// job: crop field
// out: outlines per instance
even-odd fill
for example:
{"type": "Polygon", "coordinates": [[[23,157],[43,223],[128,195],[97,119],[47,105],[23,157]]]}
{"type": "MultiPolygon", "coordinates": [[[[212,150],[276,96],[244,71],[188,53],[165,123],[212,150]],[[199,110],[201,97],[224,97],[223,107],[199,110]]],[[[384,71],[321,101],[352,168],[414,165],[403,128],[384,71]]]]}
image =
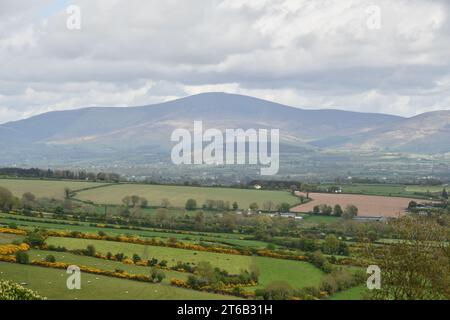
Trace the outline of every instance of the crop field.
{"type": "Polygon", "coordinates": [[[75,181],[56,181],[38,180],[0,179],[0,186],[9,189],[15,196],[20,198],[24,193],[29,192],[33,193],[37,197],[42,197],[58,199],[64,199],[64,189],[68,188],[72,190],[76,190],[103,185],[102,183],[87,182],[75,181]]]}
{"type": "Polygon", "coordinates": [[[81,280],[81,290],[68,290],[66,283],[68,275],[65,270],[52,269],[33,266],[7,263],[0,262],[0,279],[8,280],[23,284],[25,287],[36,291],[49,299],[66,300],[72,300],[76,299],[81,300],[145,300],[204,300],[233,299],[233,297],[177,288],[163,284],[153,284],[114,278],[83,273],[81,280]]]}
{"type": "Polygon", "coordinates": [[[231,273],[238,273],[242,270],[247,270],[253,265],[257,266],[260,272],[260,285],[266,285],[271,282],[276,281],[285,281],[296,287],[301,287],[319,284],[323,276],[323,272],[307,262],[283,260],[263,257],[255,257],[186,250],[173,248],[150,246],[126,243],[94,240],[66,238],[55,238],[51,237],[46,242],[50,245],[63,246],[69,249],[79,249],[86,248],[88,244],[93,244],[98,252],[105,254],[109,251],[114,254],[120,252],[130,257],[134,254],[150,258],[154,257],[160,260],[167,260],[169,266],[175,265],[179,261],[197,264],[202,261],[208,261],[215,267],[227,270],[231,273]]]}
{"type": "Polygon", "coordinates": [[[209,188],[177,186],[143,185],[135,184],[120,184],[116,185],[111,185],[97,189],[82,191],[76,194],[76,198],[86,201],[91,201],[98,204],[121,204],[122,199],[128,195],[136,195],[147,198],[151,206],[159,206],[163,199],[168,199],[171,206],[176,207],[184,208],[186,201],[191,198],[197,201],[198,206],[203,205],[206,200],[220,200],[227,201],[231,204],[236,201],[241,209],[247,209],[251,203],[258,203],[261,209],[265,201],[269,200],[276,204],[285,202],[294,205],[299,202],[297,198],[293,196],[288,192],[282,191],[253,190],[225,188],[209,188]]]}
{"type": "Polygon", "coordinates": [[[375,196],[340,194],[318,193],[310,193],[309,196],[313,200],[303,205],[300,205],[292,209],[293,212],[305,213],[313,211],[314,206],[324,204],[334,207],[338,203],[344,210],[347,205],[355,205],[359,210],[358,216],[377,217],[377,216],[388,217],[396,217],[404,215],[407,208],[410,202],[413,201],[422,202],[416,199],[396,197],[375,196]]]}

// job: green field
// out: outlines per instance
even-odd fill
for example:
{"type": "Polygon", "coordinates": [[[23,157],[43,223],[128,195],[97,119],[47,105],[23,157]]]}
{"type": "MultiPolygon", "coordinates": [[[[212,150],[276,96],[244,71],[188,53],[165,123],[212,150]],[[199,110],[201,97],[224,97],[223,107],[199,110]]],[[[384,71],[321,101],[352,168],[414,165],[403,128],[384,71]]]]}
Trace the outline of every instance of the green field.
{"type": "Polygon", "coordinates": [[[330,297],[330,300],[364,300],[364,297],[367,292],[368,291],[366,286],[359,286],[337,293],[330,297]]]}
{"type": "Polygon", "coordinates": [[[136,195],[147,198],[151,206],[160,206],[162,199],[168,199],[172,207],[184,207],[187,200],[191,198],[197,201],[198,206],[202,206],[206,200],[220,200],[227,201],[231,204],[236,201],[241,209],[247,209],[251,203],[257,202],[262,209],[264,202],[269,200],[276,204],[285,202],[294,205],[298,203],[298,198],[292,196],[289,192],[279,191],[255,190],[224,188],[207,188],[179,186],[145,185],[135,184],[119,184],[117,185],[112,185],[97,189],[82,191],[76,194],[76,198],[85,201],[91,201],[98,204],[121,204],[124,197],[128,195],[136,195]]]}
{"type": "Polygon", "coordinates": [[[24,238],[21,236],[10,234],[8,234],[0,233],[0,245],[5,244],[7,244],[11,243],[16,240],[21,240],[24,238]]]}
{"type": "Polygon", "coordinates": [[[70,221],[60,220],[50,220],[53,222],[51,223],[46,222],[45,219],[35,218],[29,218],[20,216],[20,220],[10,219],[16,217],[12,215],[0,213],[0,224],[8,225],[13,223],[21,227],[30,228],[39,227],[51,230],[76,231],[84,233],[96,233],[101,230],[112,236],[117,235],[136,235],[142,237],[153,238],[165,240],[169,238],[175,238],[178,240],[186,242],[198,242],[202,241],[209,242],[219,242],[227,245],[255,248],[265,248],[268,243],[260,241],[245,239],[246,237],[242,235],[236,234],[203,233],[199,234],[194,232],[191,234],[182,234],[174,232],[166,232],[150,230],[135,230],[95,227],[89,226],[89,223],[83,222],[76,222],[80,225],[69,225],[70,221]]]}
{"type": "MultiPolygon", "coordinates": [[[[131,274],[138,274],[149,275],[151,267],[129,265],[119,262],[84,256],[80,256],[65,252],[58,252],[39,250],[30,250],[29,255],[31,260],[45,260],[45,256],[52,255],[55,257],[57,262],[62,262],[75,265],[79,265],[111,271],[119,269],[131,274]]],[[[187,279],[188,274],[169,270],[164,270],[166,277],[163,282],[167,284],[170,283],[170,279],[174,278],[183,280],[187,279]]]]}
{"type": "MultiPolygon", "coordinates": [[[[444,186],[432,186],[412,185],[390,184],[353,184],[349,185],[342,185],[342,189],[343,193],[373,195],[388,196],[411,197],[419,197],[423,198],[427,192],[438,194],[443,190],[444,186]]],[[[322,185],[320,189],[325,189],[331,185],[322,185]]]]}
{"type": "Polygon", "coordinates": [[[0,278],[23,284],[26,287],[36,291],[49,299],[60,300],[161,300],[205,300],[232,299],[232,297],[172,287],[164,284],[153,284],[82,273],[81,282],[81,290],[68,290],[66,284],[68,276],[65,270],[36,267],[36,266],[13,264],[0,262],[0,278]]]}
{"type": "Polygon", "coordinates": [[[167,260],[169,266],[176,264],[178,261],[194,263],[196,264],[202,261],[208,261],[215,267],[221,268],[233,273],[238,273],[242,270],[247,270],[253,265],[257,266],[260,272],[260,286],[264,286],[274,281],[285,281],[298,288],[306,286],[318,285],[323,277],[323,272],[306,262],[284,260],[261,257],[255,257],[204,252],[172,248],[149,246],[134,244],[116,242],[92,240],[67,238],[56,238],[52,237],[47,240],[48,245],[64,246],[69,249],[78,249],[85,248],[88,244],[93,244],[98,252],[105,254],[109,251],[114,254],[120,252],[130,257],[135,253],[143,257],[162,259],[167,260]]]}
{"type": "Polygon", "coordinates": [[[4,187],[10,190],[15,196],[20,198],[24,193],[29,192],[33,193],[38,198],[42,197],[58,199],[64,199],[64,189],[68,188],[72,190],[76,190],[103,185],[105,184],[100,183],[89,182],[75,181],[56,181],[38,180],[0,179],[0,187],[4,187]]]}

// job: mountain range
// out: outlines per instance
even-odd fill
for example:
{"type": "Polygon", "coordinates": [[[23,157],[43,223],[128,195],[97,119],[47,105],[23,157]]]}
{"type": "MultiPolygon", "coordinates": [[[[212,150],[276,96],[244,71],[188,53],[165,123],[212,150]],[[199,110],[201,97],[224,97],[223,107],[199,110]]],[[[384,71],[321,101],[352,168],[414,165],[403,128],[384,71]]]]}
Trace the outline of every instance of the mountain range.
{"type": "Polygon", "coordinates": [[[171,133],[177,128],[193,129],[193,121],[202,120],[205,127],[222,129],[275,128],[280,129],[282,152],[293,152],[305,150],[367,150],[385,152],[419,153],[430,154],[450,152],[450,111],[431,112],[408,118],[385,114],[352,112],[337,110],[308,110],[284,105],[246,96],[222,93],[205,93],[163,103],[148,106],[119,108],[93,107],[75,110],[50,112],[19,121],[0,124],[0,147],[4,152],[0,153],[0,164],[31,164],[35,162],[63,163],[69,159],[88,159],[109,162],[119,158],[126,159],[128,154],[131,162],[140,154],[166,153],[173,144],[170,140],[171,133]]]}

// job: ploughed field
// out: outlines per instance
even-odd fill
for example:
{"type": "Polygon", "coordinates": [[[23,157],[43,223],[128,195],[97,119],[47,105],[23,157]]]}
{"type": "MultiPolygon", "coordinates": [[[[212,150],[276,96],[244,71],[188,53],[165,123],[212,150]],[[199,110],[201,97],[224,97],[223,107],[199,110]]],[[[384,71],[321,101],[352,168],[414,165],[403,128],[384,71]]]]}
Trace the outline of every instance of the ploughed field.
{"type": "Polygon", "coordinates": [[[358,207],[359,211],[358,216],[363,217],[396,217],[404,215],[408,206],[411,201],[415,201],[419,203],[424,202],[424,200],[419,200],[411,198],[392,197],[380,196],[359,195],[345,194],[317,193],[310,193],[309,196],[313,200],[305,204],[294,207],[291,211],[299,213],[305,213],[312,212],[315,206],[325,204],[333,207],[338,204],[344,209],[346,206],[351,205],[358,207]]]}

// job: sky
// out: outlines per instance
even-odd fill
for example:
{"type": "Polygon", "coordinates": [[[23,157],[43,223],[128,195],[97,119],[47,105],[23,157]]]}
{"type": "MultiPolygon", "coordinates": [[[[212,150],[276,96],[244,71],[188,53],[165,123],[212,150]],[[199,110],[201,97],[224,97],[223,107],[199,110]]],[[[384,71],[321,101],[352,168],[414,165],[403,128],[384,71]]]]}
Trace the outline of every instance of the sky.
{"type": "Polygon", "coordinates": [[[442,0],[247,0],[25,0],[0,0],[0,123],[22,119],[45,112],[93,106],[132,106],[153,104],[204,92],[223,92],[243,94],[307,109],[332,108],[365,112],[377,112],[408,116],[436,110],[450,109],[450,1],[442,0]],[[69,6],[76,6],[76,10],[66,11],[69,6]]]}

